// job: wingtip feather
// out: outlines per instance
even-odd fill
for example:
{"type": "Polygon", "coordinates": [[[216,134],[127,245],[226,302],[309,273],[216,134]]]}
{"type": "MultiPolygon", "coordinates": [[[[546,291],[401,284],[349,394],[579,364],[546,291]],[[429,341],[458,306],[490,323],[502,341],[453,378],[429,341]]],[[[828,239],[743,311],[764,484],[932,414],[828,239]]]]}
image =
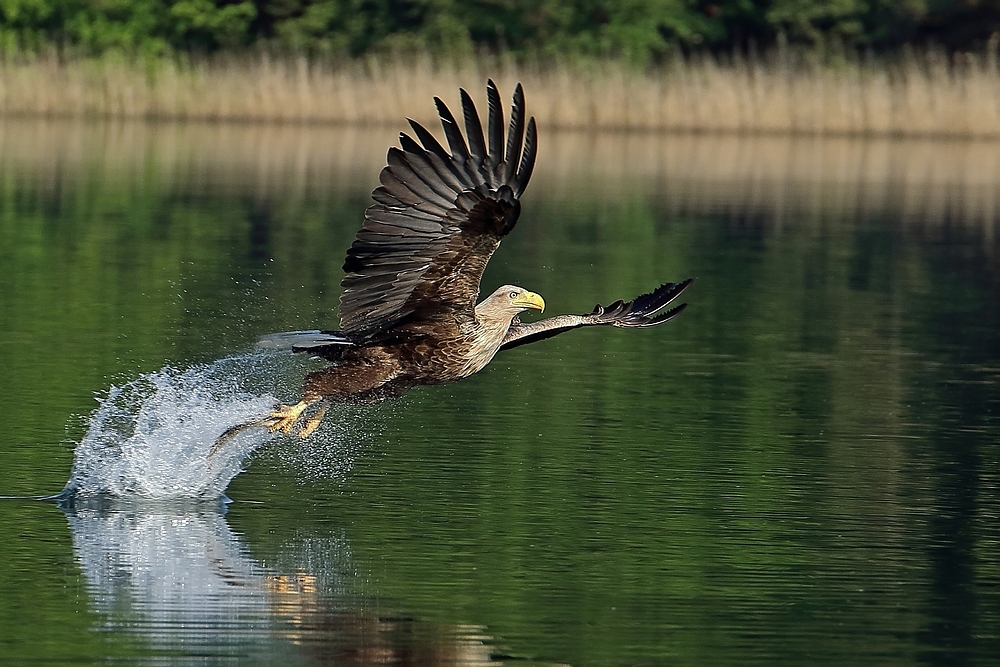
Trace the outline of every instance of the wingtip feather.
{"type": "Polygon", "coordinates": [[[664,323],[672,319],[685,310],[688,305],[689,304],[685,302],[669,310],[659,314],[649,319],[646,323],[641,326],[645,327],[656,326],[664,323]]]}
{"type": "Polygon", "coordinates": [[[469,94],[464,88],[460,88],[460,94],[468,141],[468,145],[471,155],[477,162],[481,163],[486,156],[486,150],[481,121],[473,100],[469,94]]]}
{"type": "Polygon", "coordinates": [[[519,197],[525,189],[531,176],[534,167],[537,147],[537,132],[535,118],[532,116],[528,121],[522,156],[515,179],[517,187],[514,187],[515,195],[519,197]]]}

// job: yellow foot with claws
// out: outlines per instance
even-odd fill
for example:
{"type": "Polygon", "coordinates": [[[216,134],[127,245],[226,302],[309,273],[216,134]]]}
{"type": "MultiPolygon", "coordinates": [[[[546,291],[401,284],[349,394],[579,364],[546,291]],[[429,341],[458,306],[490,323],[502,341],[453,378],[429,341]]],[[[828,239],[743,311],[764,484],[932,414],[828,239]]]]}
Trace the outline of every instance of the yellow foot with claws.
{"type": "MultiPolygon", "coordinates": [[[[294,429],[298,421],[309,407],[318,401],[302,401],[292,406],[281,405],[266,418],[243,423],[227,429],[215,442],[209,452],[209,458],[215,455],[230,440],[246,430],[252,428],[265,427],[272,433],[280,430],[286,434],[290,434],[294,429]]],[[[317,429],[330,406],[329,401],[322,401],[320,407],[315,414],[306,419],[303,427],[298,434],[300,438],[306,438],[317,429]]]]}
{"type": "Polygon", "coordinates": [[[307,419],[303,428],[299,433],[299,437],[304,439],[313,433],[319,426],[329,407],[329,403],[324,403],[320,409],[312,416],[307,419]]]}
{"type": "Polygon", "coordinates": [[[293,406],[288,406],[282,405],[270,414],[270,417],[262,422],[262,425],[266,426],[271,433],[275,432],[279,430],[286,434],[290,434],[294,428],[296,423],[304,411],[309,407],[309,403],[302,401],[293,406]]]}

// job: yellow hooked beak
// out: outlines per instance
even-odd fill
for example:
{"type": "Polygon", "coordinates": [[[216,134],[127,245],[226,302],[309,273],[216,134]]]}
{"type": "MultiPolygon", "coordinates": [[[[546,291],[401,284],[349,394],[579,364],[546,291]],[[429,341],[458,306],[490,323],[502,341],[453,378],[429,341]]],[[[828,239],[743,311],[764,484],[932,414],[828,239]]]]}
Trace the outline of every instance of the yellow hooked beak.
{"type": "Polygon", "coordinates": [[[524,308],[536,309],[544,313],[545,304],[544,299],[538,294],[526,290],[521,293],[512,301],[513,305],[524,308]]]}

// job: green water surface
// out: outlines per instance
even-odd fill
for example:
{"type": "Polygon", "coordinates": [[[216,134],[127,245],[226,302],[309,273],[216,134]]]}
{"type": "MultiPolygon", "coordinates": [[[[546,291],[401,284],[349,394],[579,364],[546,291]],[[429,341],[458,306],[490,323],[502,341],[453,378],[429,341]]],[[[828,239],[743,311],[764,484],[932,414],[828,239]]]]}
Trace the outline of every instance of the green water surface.
{"type": "MultiPolygon", "coordinates": [[[[1000,183],[929,172],[924,180],[831,167],[801,174],[793,156],[836,153],[829,143],[735,144],[746,168],[734,176],[690,166],[729,158],[709,139],[656,137],[615,163],[589,152],[594,136],[550,137],[549,154],[524,197],[521,222],[486,270],[484,292],[509,281],[543,294],[552,313],[577,312],[693,275],[689,309],[675,321],[651,330],[586,329],[504,353],[480,374],[458,384],[418,389],[392,404],[341,410],[310,440],[281,439],[253,456],[228,490],[232,505],[142,505],[64,512],[51,503],[0,501],[0,664],[483,664],[497,660],[583,665],[988,665],[1000,656],[1000,212],[1000,183]]],[[[56,493],[65,482],[97,394],[168,364],[181,368],[248,351],[261,333],[335,325],[342,259],[364,213],[390,131],[367,139],[347,130],[291,129],[273,141],[253,127],[76,126],[6,121],[0,135],[0,494],[56,493]]],[[[904,166],[910,153],[963,155],[963,146],[889,144],[880,148],[904,166]]],[[[304,365],[290,362],[275,391],[292,400],[304,365]]],[[[860,140],[835,149],[864,157],[870,149],[860,140]]]]}

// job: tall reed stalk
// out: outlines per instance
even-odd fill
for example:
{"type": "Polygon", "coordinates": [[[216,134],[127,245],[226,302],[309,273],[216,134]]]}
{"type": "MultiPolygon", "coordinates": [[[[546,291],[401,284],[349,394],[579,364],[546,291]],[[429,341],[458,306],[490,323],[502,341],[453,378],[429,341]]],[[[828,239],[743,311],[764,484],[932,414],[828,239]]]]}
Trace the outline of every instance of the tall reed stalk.
{"type": "Polygon", "coordinates": [[[939,51],[911,52],[873,62],[845,59],[834,65],[778,52],[760,59],[734,58],[722,60],[706,55],[679,57],[657,69],[641,72],[621,63],[518,65],[507,59],[478,59],[461,64],[437,63],[426,57],[339,62],[263,55],[180,61],[166,59],[143,65],[112,58],[60,62],[53,58],[9,60],[0,64],[0,115],[315,123],[398,126],[404,116],[433,122],[432,93],[453,101],[459,85],[479,94],[488,75],[509,91],[517,80],[525,84],[530,110],[545,128],[614,130],[966,137],[1000,137],[1000,70],[995,39],[984,53],[949,56],[939,51]]]}

